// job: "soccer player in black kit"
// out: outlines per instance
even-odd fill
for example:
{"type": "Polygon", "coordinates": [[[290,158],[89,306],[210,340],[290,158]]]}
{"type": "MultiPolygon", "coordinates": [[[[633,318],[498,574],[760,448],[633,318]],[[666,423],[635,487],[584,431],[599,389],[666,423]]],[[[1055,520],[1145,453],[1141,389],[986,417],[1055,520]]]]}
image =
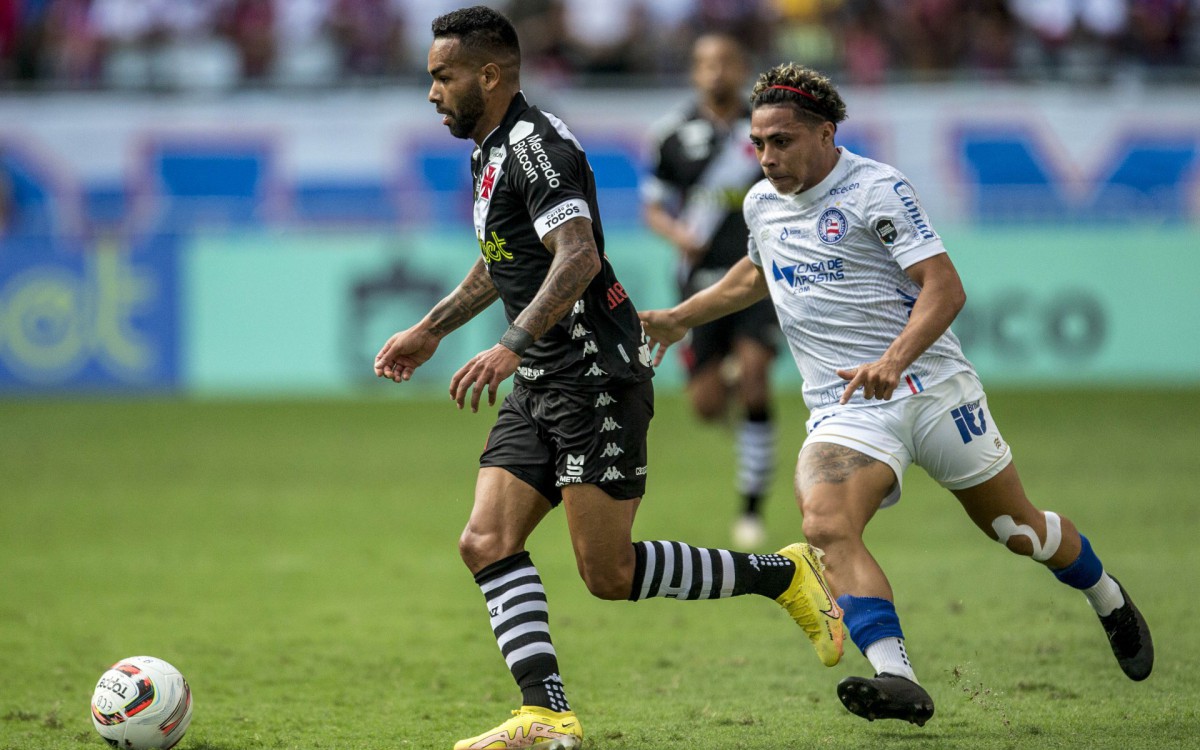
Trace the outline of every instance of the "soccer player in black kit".
{"type": "MultiPolygon", "coordinates": [[[[696,95],[695,102],[665,118],[656,130],[646,175],[641,183],[646,225],[672,244],[677,253],[680,299],[685,299],[715,283],[747,253],[748,231],[741,206],[748,190],[764,176],[748,137],[750,109],[743,91],[749,72],[747,53],[736,38],[720,32],[703,34],[693,43],[691,76],[696,95]]],[[[770,373],[781,332],[770,300],[762,300],[730,315],[692,329],[680,348],[688,377],[687,393],[695,413],[704,421],[719,422],[726,418],[730,401],[736,401],[737,488],[742,497],[742,513],[733,526],[732,539],[735,547],[757,549],[767,540],[761,507],[774,470],[775,428],[771,412],[770,373]],[[731,377],[726,363],[736,364],[736,374],[731,377]]]]}
{"type": "Polygon", "coordinates": [[[593,176],[582,147],[561,120],[528,104],[520,88],[520,47],[511,22],[496,11],[476,5],[435,18],[427,68],[433,80],[428,97],[454,137],[474,140],[474,226],[481,255],[461,283],[416,325],[391,337],[376,356],[375,374],[402,383],[435,353],[441,339],[500,298],[510,325],[497,344],[471,358],[450,380],[451,399],[476,411],[484,390],[493,405],[500,382],[515,375],[513,390],[504,398],[480,461],[472,512],[459,541],[459,552],[484,596],[494,637],[522,695],[522,706],[495,728],[456,743],[455,748],[579,748],[583,730],[568,700],[551,639],[545,590],[524,543],[541,520],[557,505],[564,505],[578,569],[591,594],[604,599],[637,601],[646,598],[713,599],[753,593],[776,599],[802,628],[826,665],[839,661],[844,635],[841,612],[821,577],[820,550],[796,543],[775,554],[755,555],[665,541],[632,542],[632,525],[647,481],[646,435],[653,412],[652,368],[637,314],[606,257],[593,176]]]}

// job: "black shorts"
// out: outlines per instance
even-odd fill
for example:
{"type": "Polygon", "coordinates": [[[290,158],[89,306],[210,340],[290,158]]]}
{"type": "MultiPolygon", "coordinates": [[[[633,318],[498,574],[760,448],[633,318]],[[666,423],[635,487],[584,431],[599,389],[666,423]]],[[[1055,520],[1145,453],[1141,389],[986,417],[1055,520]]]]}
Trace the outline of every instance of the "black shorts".
{"type": "Polygon", "coordinates": [[[653,385],[651,380],[596,392],[548,388],[531,389],[518,384],[504,399],[480,460],[480,467],[501,467],[537,490],[556,507],[561,501],[561,488],[568,484],[589,484],[597,486],[617,500],[639,498],[644,495],[647,469],[647,432],[653,413],[653,385]]]}
{"type": "Polygon", "coordinates": [[[774,353],[778,351],[779,325],[771,300],[762,300],[745,309],[692,329],[680,348],[680,353],[689,378],[710,363],[722,360],[732,352],[735,340],[744,338],[756,341],[774,353]]]}

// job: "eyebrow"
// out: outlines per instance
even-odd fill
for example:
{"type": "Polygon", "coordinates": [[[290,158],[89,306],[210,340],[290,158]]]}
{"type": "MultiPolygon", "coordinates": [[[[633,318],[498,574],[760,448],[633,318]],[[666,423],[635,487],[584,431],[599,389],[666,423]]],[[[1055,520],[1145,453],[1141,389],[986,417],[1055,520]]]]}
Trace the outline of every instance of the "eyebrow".
{"type": "Polygon", "coordinates": [[[446,69],[447,65],[444,63],[440,63],[433,67],[428,70],[429,74],[431,77],[435,76],[439,73],[446,69]]]}

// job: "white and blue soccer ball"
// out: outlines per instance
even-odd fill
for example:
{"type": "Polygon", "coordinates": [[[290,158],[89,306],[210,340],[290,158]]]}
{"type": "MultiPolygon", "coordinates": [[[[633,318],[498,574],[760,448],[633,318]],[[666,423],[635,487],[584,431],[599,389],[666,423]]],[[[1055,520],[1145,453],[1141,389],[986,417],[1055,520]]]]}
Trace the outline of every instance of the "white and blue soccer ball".
{"type": "Polygon", "coordinates": [[[165,661],[151,656],[135,656],[117,662],[100,677],[90,701],[93,723],[101,737],[112,746],[129,750],[166,750],[176,745],[186,732],[192,718],[192,698],[188,682],[177,669],[165,661]]]}

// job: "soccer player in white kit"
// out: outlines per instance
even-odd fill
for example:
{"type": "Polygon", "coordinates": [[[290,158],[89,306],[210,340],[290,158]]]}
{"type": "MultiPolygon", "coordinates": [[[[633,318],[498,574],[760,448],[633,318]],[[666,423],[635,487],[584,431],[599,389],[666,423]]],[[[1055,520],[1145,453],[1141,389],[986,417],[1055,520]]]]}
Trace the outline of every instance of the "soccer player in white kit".
{"type": "Polygon", "coordinates": [[[748,193],[743,206],[749,230],[748,254],[714,285],[670,309],[642,312],[641,319],[660,363],[665,350],[691,329],[770,296],[804,382],[808,436],[798,458],[795,485],[807,541],[825,550],[826,578],[844,614],[845,626],[874,669],[875,677],[846,677],[838,686],[838,696],[849,711],[868,719],[895,718],[922,725],[934,714],[933,700],[920,685],[908,657],[889,582],[861,538],[875,512],[899,501],[904,470],[915,462],[955,495],[978,527],[1013,552],[1043,563],[1061,582],[1082,591],[1100,619],[1122,671],[1133,680],[1146,679],[1153,666],[1153,644],[1145,621],[1122,586],[1107,573],[1088,541],[1067,517],[1035,508],[1026,496],[1008,447],[992,419],[984,390],[949,326],[966,301],[960,278],[911,185],[897,169],[854,154],[835,144],[837,124],[846,118],[845,103],[827,77],[794,63],[762,73],[753,89],[750,136],[766,178],[748,193]]]}

